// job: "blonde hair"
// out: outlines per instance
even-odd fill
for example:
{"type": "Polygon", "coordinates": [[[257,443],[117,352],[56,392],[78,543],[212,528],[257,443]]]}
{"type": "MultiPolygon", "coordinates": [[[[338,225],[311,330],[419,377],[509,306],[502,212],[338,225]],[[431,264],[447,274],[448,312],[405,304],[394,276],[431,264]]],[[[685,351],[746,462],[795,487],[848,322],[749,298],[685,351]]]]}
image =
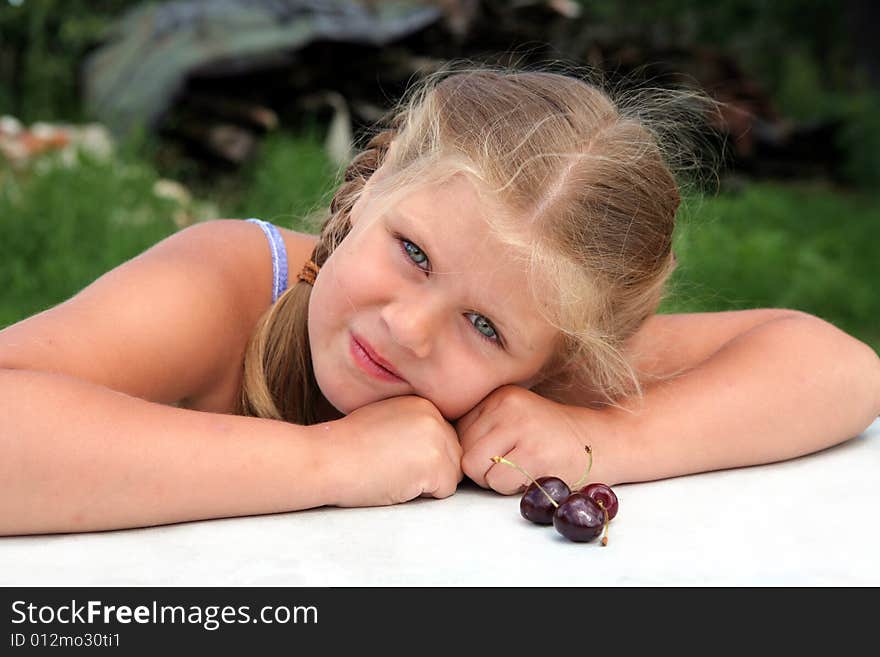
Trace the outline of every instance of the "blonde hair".
{"type": "MultiPolygon", "coordinates": [[[[350,231],[349,214],[371,176],[381,165],[383,175],[374,192],[386,201],[418,186],[437,183],[457,174],[469,174],[482,196],[504,211],[487,218],[492,235],[518,253],[532,283],[531,293],[544,318],[560,331],[556,353],[542,368],[533,391],[558,400],[575,386],[612,405],[629,396],[643,397],[643,384],[624,350],[624,344],[657,309],[676,264],[672,246],[675,217],[680,201],[679,186],[672,172],[694,158],[686,140],[679,139],[676,151],[668,148],[669,127],[689,127],[678,115],[708,100],[697,92],[644,90],[616,95],[570,73],[483,65],[461,69],[455,62],[425,78],[408,92],[377,127],[365,147],[350,163],[322,224],[312,259],[320,268],[350,231]]],[[[314,377],[307,328],[310,285],[297,280],[262,317],[246,351],[239,413],[309,425],[329,418],[318,417],[319,402],[326,402],[314,377]]]]}

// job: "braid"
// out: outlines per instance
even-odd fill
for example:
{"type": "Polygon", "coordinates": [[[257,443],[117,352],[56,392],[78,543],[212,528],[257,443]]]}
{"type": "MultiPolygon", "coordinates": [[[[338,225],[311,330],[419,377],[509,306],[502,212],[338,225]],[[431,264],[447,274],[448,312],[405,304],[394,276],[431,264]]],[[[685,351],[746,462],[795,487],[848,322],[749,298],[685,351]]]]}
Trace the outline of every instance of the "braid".
{"type": "Polygon", "coordinates": [[[322,225],[319,238],[312,254],[311,260],[317,268],[321,267],[350,229],[349,215],[366,182],[381,165],[385,158],[389,146],[396,135],[396,130],[388,129],[375,135],[368,143],[366,148],[354,158],[345,171],[342,185],[338,188],[330,204],[330,216],[322,225]]]}

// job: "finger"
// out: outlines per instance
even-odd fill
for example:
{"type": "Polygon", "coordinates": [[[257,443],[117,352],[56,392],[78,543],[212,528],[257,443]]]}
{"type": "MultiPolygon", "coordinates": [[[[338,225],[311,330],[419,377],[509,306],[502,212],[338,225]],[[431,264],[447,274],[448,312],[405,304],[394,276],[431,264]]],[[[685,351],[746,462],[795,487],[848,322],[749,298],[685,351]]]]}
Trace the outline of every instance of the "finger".
{"type": "Polygon", "coordinates": [[[492,414],[492,411],[498,407],[499,403],[503,398],[503,390],[506,386],[494,390],[485,396],[474,408],[459,419],[456,423],[456,429],[460,436],[467,434],[475,423],[482,417],[492,414]]]}
{"type": "Polygon", "coordinates": [[[447,488],[450,484],[453,490],[442,495],[435,495],[436,490],[430,492],[431,496],[438,497],[445,497],[453,493],[463,478],[463,474],[461,470],[461,461],[463,450],[459,442],[457,434],[452,424],[444,419],[443,421],[443,443],[446,455],[448,460],[443,467],[444,470],[448,470],[450,476],[438,478],[442,481],[448,480],[447,488]]]}
{"type": "Polygon", "coordinates": [[[497,414],[493,408],[488,408],[484,405],[481,405],[479,414],[475,414],[467,427],[462,431],[458,431],[458,438],[464,452],[465,453],[473,449],[474,445],[490,432],[492,432],[497,424],[497,414]]]}
{"type": "MultiPolygon", "coordinates": [[[[498,492],[506,495],[520,493],[533,481],[519,469],[505,463],[500,463],[492,463],[485,476],[488,487],[498,492]]],[[[519,466],[528,472],[527,468],[523,468],[522,463],[528,461],[527,455],[520,449],[515,448],[503,455],[506,460],[519,466]]]]}
{"type": "Polygon", "coordinates": [[[485,409],[485,403],[481,402],[464,415],[457,421],[454,424],[455,429],[460,439],[467,434],[472,426],[480,417],[485,409]]]}
{"type": "Polygon", "coordinates": [[[457,489],[457,484],[453,479],[441,477],[438,479],[437,486],[432,488],[431,490],[426,490],[421,493],[419,497],[440,499],[448,497],[454,494],[457,489]]]}
{"type": "Polygon", "coordinates": [[[461,459],[463,454],[463,449],[459,441],[458,436],[453,426],[449,423],[444,421],[446,424],[447,433],[445,435],[444,446],[449,460],[457,470],[460,470],[461,459]]]}
{"type": "Polygon", "coordinates": [[[455,493],[462,478],[459,461],[451,462],[440,463],[433,473],[433,478],[429,484],[424,488],[420,496],[424,497],[445,498],[455,493]]]}
{"type": "Polygon", "coordinates": [[[516,436],[514,432],[495,429],[490,429],[484,436],[475,442],[469,450],[465,450],[461,463],[462,471],[477,484],[485,489],[491,487],[486,479],[486,473],[493,467],[492,456],[502,456],[514,449],[516,442],[516,436]]]}
{"type": "Polygon", "coordinates": [[[493,416],[486,414],[470,426],[466,432],[457,434],[458,440],[464,453],[471,451],[476,444],[485,436],[492,431],[497,423],[493,416]]]}

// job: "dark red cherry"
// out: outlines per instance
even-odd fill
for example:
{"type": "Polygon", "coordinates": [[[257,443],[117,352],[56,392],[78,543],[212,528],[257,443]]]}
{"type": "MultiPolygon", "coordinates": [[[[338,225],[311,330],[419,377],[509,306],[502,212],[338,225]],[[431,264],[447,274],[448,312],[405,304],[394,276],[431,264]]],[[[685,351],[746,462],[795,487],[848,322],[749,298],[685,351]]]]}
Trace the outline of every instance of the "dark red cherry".
{"type": "Polygon", "coordinates": [[[530,484],[523,494],[520,503],[521,516],[534,523],[547,525],[552,524],[556,507],[547,496],[549,495],[558,505],[572,493],[567,484],[558,477],[546,476],[536,480],[541,487],[535,483],[530,484]],[[541,488],[547,493],[542,492],[541,488]]]}
{"type": "Polygon", "coordinates": [[[618,499],[616,495],[610,487],[602,483],[593,483],[584,487],[578,491],[597,502],[601,501],[605,509],[608,513],[608,521],[612,520],[617,514],[619,506],[618,499]]]}
{"type": "Polygon", "coordinates": [[[576,492],[567,497],[563,503],[556,509],[553,518],[553,524],[557,531],[570,540],[578,542],[588,542],[596,538],[602,531],[605,524],[605,513],[594,500],[580,492],[576,492]]]}

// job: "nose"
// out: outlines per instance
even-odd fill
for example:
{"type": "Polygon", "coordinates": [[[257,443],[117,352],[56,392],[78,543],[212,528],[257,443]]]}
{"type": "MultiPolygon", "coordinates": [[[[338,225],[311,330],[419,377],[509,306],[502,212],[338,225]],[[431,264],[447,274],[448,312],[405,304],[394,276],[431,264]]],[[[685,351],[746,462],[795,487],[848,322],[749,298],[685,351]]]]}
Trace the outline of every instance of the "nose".
{"type": "Polygon", "coordinates": [[[381,316],[395,342],[419,358],[425,358],[430,355],[442,323],[442,311],[438,305],[433,305],[425,300],[423,295],[417,299],[398,300],[385,306],[381,312],[381,316]]]}

